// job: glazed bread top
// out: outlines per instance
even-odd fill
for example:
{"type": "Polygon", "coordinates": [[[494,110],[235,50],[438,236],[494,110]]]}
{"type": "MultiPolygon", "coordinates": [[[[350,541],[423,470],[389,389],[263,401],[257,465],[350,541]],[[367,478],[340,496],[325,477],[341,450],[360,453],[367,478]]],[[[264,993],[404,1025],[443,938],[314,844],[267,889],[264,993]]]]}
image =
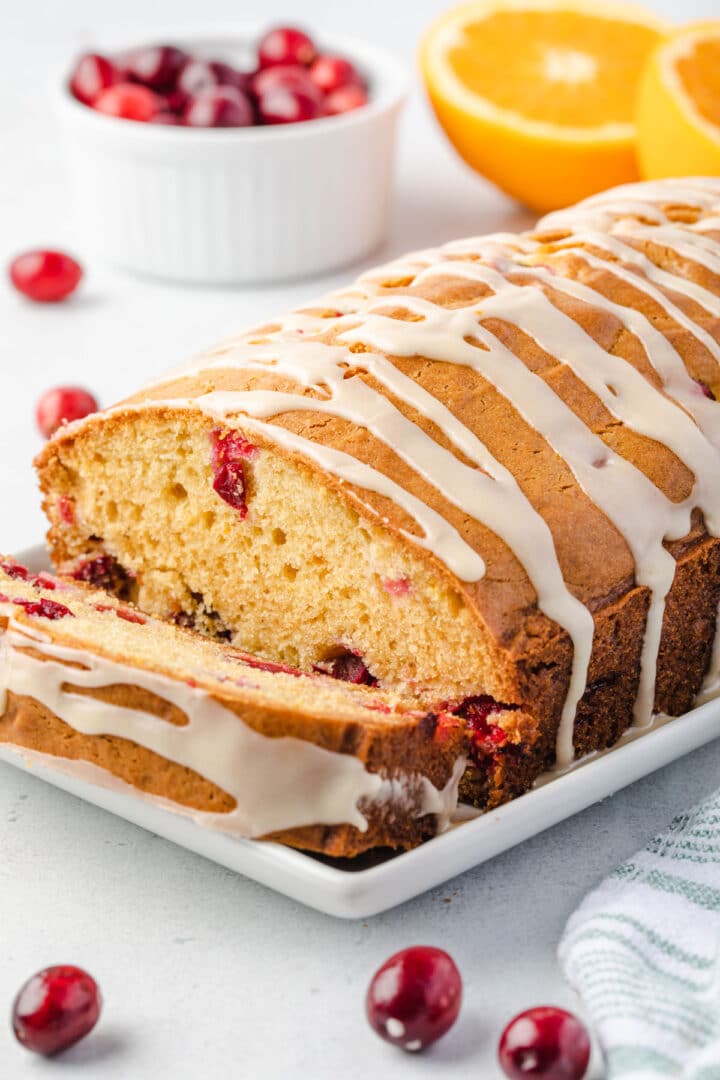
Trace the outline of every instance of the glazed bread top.
{"type": "MultiPolygon", "coordinates": [[[[278,320],[255,328],[192,361],[101,416],[100,422],[138,410],[197,409],[261,445],[270,444],[302,458],[454,582],[507,653],[520,658],[537,639],[566,635],[572,643],[572,662],[558,736],[558,759],[572,758],[573,718],[586,686],[594,632],[593,614],[640,586],[649,596],[635,717],[640,724],[650,719],[664,610],[680,552],[720,529],[720,368],[720,179],[688,179],[622,187],[543,219],[534,231],[518,235],[497,234],[422,251],[362,276],[353,286],[278,320]]],[[[99,421],[96,416],[57,434],[56,445],[99,421]]]]}

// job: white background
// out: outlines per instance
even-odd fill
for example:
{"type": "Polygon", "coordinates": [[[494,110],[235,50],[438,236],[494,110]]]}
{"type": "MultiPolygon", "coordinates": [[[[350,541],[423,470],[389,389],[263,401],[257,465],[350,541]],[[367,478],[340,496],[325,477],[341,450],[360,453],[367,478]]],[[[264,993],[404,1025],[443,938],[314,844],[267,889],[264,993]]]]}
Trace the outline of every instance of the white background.
{"type": "MultiPolygon", "coordinates": [[[[494,1049],[501,1026],[513,1013],[534,1003],[553,1002],[577,1007],[555,968],[554,950],[566,918],[587,889],[684,807],[714,789],[720,769],[720,745],[714,744],[510,853],[395,911],[365,922],[343,923],[311,912],[4,766],[0,767],[0,1076],[11,1080],[51,1076],[99,1080],[327,1078],[466,1077],[495,1080],[494,1049]],[[466,1003],[456,1029],[430,1053],[412,1059],[379,1042],[364,1023],[363,996],[369,977],[390,952],[412,943],[436,943],[453,953],[465,977],[466,1003]],[[15,990],[32,970],[52,962],[77,962],[96,974],[107,1002],[101,1027],[84,1043],[52,1063],[33,1058],[15,1045],[3,1019],[15,990]]],[[[141,380],[210,342],[333,285],[336,277],[262,290],[189,290],[134,280],[89,261],[83,292],[69,305],[33,307],[0,282],[0,550],[12,551],[39,541],[43,526],[30,460],[40,445],[32,424],[35,399],[50,384],[84,383],[107,404],[133,390],[141,380]]],[[[312,29],[352,33],[383,44],[411,64],[420,31],[445,4],[426,0],[307,0],[301,5],[255,0],[161,0],[0,2],[0,263],[32,246],[59,246],[77,252],[53,121],[45,98],[49,80],[79,48],[102,47],[104,36],[146,39],[156,27],[183,28],[246,21],[300,21],[312,29]]],[[[433,123],[416,82],[402,125],[394,226],[381,258],[457,236],[523,225],[523,213],[472,175],[453,155],[433,123]]],[[[656,10],[679,19],[720,16],[720,0],[655,1],[656,10]]]]}

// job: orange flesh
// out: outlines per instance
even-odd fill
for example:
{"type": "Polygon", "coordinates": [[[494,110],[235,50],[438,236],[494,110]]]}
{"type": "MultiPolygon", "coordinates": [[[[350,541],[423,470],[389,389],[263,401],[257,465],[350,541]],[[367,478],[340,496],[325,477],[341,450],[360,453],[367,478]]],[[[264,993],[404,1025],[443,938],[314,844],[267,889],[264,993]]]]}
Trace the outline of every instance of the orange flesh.
{"type": "Polygon", "coordinates": [[[688,54],[675,62],[676,70],[685,92],[692,100],[699,114],[708,122],[720,128],[720,36],[695,42],[688,54]]]}
{"type": "Polygon", "coordinates": [[[448,61],[456,75],[468,88],[499,107],[520,113],[527,119],[574,127],[590,127],[611,123],[632,123],[633,88],[646,57],[660,37],[653,28],[573,12],[541,11],[502,11],[464,27],[464,44],[448,50],[448,61]]]}

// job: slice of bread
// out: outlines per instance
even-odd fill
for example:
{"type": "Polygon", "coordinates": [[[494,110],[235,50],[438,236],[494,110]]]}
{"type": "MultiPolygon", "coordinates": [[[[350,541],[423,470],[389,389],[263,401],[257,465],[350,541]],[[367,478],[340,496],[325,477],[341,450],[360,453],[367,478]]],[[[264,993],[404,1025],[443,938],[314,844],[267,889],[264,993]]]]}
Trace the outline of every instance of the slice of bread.
{"type": "MultiPolygon", "coordinates": [[[[428,708],[375,688],[256,659],[225,644],[143,614],[101,590],[43,574],[35,575],[12,559],[0,557],[0,741],[63,760],[56,764],[106,784],[122,786],[189,814],[203,824],[248,837],[269,837],[297,847],[337,856],[351,856],[375,846],[408,848],[446,827],[456,804],[472,730],[462,716],[428,708]]],[[[363,678],[361,665],[345,664],[345,678],[363,678]]],[[[492,728],[500,732],[504,714],[497,709],[492,728]]],[[[519,719],[512,710],[505,718],[514,726],[519,719]]]]}

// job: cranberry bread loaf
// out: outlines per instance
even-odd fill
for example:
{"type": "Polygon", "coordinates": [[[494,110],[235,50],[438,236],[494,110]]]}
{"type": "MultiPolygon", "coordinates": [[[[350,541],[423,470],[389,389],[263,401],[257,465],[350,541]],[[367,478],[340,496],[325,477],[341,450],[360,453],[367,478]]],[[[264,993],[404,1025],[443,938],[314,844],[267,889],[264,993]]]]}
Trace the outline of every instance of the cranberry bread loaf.
{"type": "Polygon", "coordinates": [[[38,458],[53,560],[64,573],[105,585],[148,611],[301,670],[342,669],[357,656],[380,687],[456,706],[466,699],[501,702],[530,718],[520,746],[485,739],[466,776],[464,790],[480,805],[493,805],[529,786],[541,771],[613,744],[630,724],[646,725],[655,711],[678,715],[690,707],[702,685],[714,686],[720,651],[713,654],[720,588],[720,350],[720,179],[692,179],[622,187],[545,218],[533,232],[473,239],[418,253],[364,276],[349,289],[227,342],[115,407],[59,431],[38,458]]]}
{"type": "Polygon", "coordinates": [[[470,709],[471,721],[442,712],[432,713],[371,687],[349,683],[319,673],[307,674],[245,655],[227,645],[145,615],[101,591],[42,574],[34,575],[13,560],[0,560],[0,742],[55,758],[57,766],[103,784],[137,791],[212,827],[244,836],[273,838],[294,846],[339,856],[351,856],[375,846],[410,847],[445,827],[455,806],[471,735],[479,745],[487,739],[519,740],[519,713],[493,711],[481,703],[470,709]]]}

